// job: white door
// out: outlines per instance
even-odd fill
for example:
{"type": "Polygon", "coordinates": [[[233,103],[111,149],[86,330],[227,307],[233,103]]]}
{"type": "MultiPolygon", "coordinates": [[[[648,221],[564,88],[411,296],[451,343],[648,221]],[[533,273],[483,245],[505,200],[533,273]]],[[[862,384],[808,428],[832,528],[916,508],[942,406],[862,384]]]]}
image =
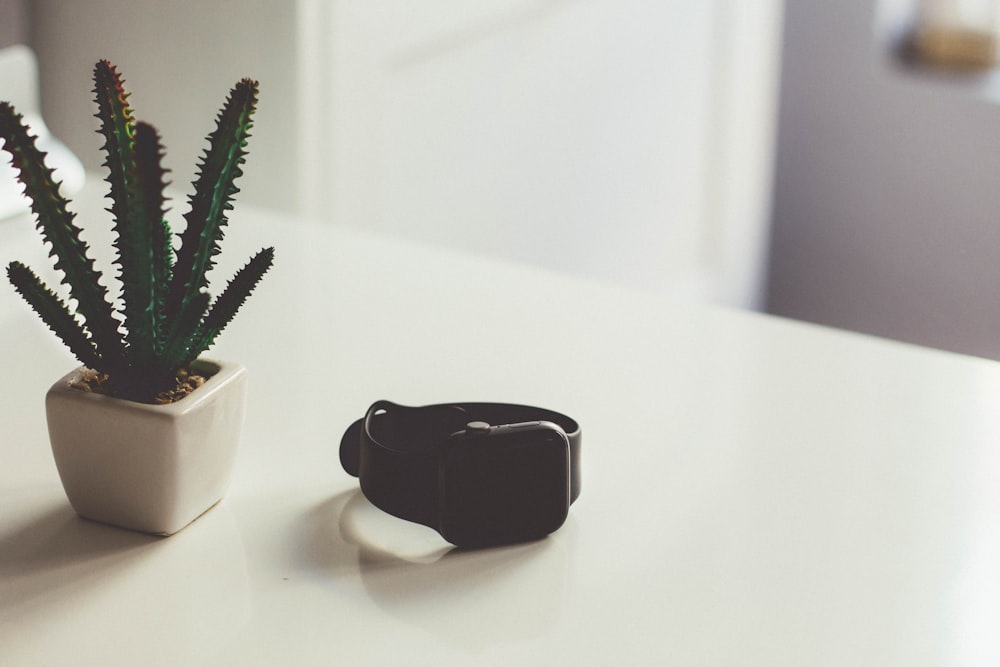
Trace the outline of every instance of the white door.
{"type": "Polygon", "coordinates": [[[332,3],[316,0],[302,4],[306,79],[327,82],[311,90],[304,105],[311,116],[304,129],[330,122],[330,131],[321,139],[302,137],[310,170],[302,182],[305,211],[343,224],[392,233],[597,277],[747,306],[755,306],[769,203],[773,127],[781,12],[781,1],[603,0],[344,0],[332,3]]]}

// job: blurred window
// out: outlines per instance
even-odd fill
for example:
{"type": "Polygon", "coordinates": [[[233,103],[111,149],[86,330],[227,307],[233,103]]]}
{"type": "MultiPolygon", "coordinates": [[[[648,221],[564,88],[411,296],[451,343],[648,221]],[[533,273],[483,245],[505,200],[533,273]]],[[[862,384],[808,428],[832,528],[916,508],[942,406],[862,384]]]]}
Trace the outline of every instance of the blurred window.
{"type": "Polygon", "coordinates": [[[910,49],[914,58],[932,65],[957,69],[985,69],[994,67],[997,63],[997,45],[1000,23],[1000,0],[919,0],[916,8],[915,25],[910,44],[910,49]]]}

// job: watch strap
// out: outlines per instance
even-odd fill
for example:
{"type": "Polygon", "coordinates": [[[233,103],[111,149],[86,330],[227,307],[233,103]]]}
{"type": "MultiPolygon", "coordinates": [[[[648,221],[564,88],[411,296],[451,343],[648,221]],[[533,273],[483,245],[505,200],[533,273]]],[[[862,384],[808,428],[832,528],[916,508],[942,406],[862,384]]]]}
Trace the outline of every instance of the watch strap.
{"type": "Polygon", "coordinates": [[[359,479],[362,490],[370,502],[388,513],[403,519],[438,528],[439,514],[438,480],[441,446],[450,434],[464,429],[468,422],[479,421],[494,425],[540,421],[548,421],[559,425],[568,436],[570,461],[570,503],[579,497],[581,484],[580,463],[581,430],[576,421],[558,412],[526,405],[481,402],[440,404],[418,407],[403,406],[387,401],[378,401],[370,407],[365,417],[352,423],[344,433],[340,446],[340,460],[345,471],[359,479]]]}

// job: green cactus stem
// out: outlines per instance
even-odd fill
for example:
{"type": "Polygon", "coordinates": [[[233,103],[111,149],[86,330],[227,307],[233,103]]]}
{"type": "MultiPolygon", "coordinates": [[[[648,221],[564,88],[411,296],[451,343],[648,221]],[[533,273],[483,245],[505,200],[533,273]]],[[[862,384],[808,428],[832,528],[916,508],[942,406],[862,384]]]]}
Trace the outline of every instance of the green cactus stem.
{"type": "Polygon", "coordinates": [[[258,83],[247,78],[236,83],[217,118],[215,130],[207,137],[209,145],[201,160],[178,249],[173,248],[171,228],[165,218],[164,148],[154,127],[135,120],[121,76],[111,63],[102,60],[94,66],[95,98],[102,137],[113,222],[116,276],[121,284],[121,305],[115,309],[66,202],[21,116],[9,103],[0,102],[0,137],[29,199],[39,229],[75,307],[74,311],[26,265],[13,261],[6,271],[13,286],[83,365],[105,375],[112,395],[147,403],[171,388],[177,374],[212,345],[273,264],[274,248],[263,248],[237,272],[214,303],[209,294],[208,275],[218,255],[242,168],[258,94],[258,83]]]}

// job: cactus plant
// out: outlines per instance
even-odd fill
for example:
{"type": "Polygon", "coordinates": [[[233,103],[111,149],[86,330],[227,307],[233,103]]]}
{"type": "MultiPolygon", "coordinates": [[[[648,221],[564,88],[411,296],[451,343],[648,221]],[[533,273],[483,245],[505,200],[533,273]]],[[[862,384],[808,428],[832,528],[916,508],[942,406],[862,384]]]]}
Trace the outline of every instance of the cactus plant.
{"type": "Polygon", "coordinates": [[[177,249],[165,213],[164,150],[154,127],[134,119],[122,78],[110,61],[99,61],[94,68],[95,93],[110,191],[117,277],[121,284],[121,300],[116,308],[91,257],[70,209],[24,122],[10,103],[0,102],[0,136],[30,200],[41,233],[75,307],[74,311],[25,264],[15,261],[7,266],[8,277],[18,292],[82,364],[105,377],[108,394],[145,403],[173,386],[177,374],[213,344],[273,263],[274,248],[263,248],[240,269],[213,303],[209,294],[207,274],[214,265],[237,187],[233,184],[241,174],[258,93],[258,82],[244,78],[233,87],[216,120],[216,128],[207,138],[209,145],[202,156],[177,249]]]}

